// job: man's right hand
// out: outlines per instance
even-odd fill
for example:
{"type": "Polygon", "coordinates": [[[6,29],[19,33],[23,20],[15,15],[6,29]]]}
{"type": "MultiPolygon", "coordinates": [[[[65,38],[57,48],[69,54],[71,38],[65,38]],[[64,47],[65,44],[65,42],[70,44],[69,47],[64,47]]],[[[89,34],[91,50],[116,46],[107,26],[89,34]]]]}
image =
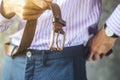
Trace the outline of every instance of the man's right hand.
{"type": "Polygon", "coordinates": [[[15,14],[19,16],[21,18],[27,20],[37,19],[46,9],[49,9],[49,7],[47,3],[48,2],[52,2],[52,0],[3,0],[2,7],[2,12],[0,13],[2,13],[4,17],[9,18],[13,17],[15,14]]]}

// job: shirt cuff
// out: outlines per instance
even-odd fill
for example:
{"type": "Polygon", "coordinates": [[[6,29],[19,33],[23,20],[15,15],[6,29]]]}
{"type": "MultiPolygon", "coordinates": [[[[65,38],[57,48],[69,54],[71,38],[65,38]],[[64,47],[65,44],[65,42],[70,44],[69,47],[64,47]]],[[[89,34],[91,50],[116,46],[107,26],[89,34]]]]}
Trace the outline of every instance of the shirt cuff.
{"type": "Polygon", "coordinates": [[[108,19],[106,22],[106,24],[116,35],[120,36],[120,3],[116,8],[112,14],[108,19]]]}

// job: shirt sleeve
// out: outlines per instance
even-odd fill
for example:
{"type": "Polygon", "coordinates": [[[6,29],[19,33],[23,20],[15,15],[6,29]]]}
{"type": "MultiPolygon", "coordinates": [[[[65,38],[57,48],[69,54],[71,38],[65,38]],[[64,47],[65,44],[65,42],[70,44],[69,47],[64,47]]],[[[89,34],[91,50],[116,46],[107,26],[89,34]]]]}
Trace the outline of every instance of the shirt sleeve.
{"type": "Polygon", "coordinates": [[[116,8],[108,19],[107,18],[106,24],[116,35],[120,36],[120,3],[116,8]]]}
{"type": "Polygon", "coordinates": [[[1,11],[1,4],[2,0],[0,0],[0,32],[6,31],[10,25],[14,22],[14,18],[8,19],[2,16],[1,11]]]}

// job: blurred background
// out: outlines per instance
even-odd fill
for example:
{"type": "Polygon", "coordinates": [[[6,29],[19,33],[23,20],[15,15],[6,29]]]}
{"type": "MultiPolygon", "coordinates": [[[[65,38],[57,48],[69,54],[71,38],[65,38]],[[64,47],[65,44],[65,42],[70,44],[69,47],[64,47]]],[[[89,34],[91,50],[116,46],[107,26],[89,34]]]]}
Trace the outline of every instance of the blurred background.
{"type": "MultiPolygon", "coordinates": [[[[87,63],[87,72],[88,80],[120,80],[120,39],[118,39],[113,49],[113,54],[101,60],[93,62],[94,61],[88,62],[87,63]]],[[[103,7],[102,14],[99,26],[100,28],[103,25],[106,20],[110,15],[114,9],[120,2],[120,0],[103,0],[103,7]]],[[[18,23],[16,19],[16,22],[12,25],[11,25],[12,27],[7,30],[7,32],[1,33],[0,34],[0,80],[1,80],[1,72],[2,64],[4,56],[5,51],[4,50],[4,46],[3,48],[4,43],[8,41],[8,36],[15,32],[17,30],[14,26],[16,26],[18,23]]]]}

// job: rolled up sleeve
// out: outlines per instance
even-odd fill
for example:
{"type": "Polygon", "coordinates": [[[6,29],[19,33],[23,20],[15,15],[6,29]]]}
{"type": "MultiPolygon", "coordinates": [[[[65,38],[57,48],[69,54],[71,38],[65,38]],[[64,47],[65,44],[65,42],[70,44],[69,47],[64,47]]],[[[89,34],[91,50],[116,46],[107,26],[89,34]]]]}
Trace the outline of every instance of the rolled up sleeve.
{"type": "Polygon", "coordinates": [[[106,24],[116,35],[120,36],[120,3],[116,8],[108,19],[107,18],[106,24]]]}

